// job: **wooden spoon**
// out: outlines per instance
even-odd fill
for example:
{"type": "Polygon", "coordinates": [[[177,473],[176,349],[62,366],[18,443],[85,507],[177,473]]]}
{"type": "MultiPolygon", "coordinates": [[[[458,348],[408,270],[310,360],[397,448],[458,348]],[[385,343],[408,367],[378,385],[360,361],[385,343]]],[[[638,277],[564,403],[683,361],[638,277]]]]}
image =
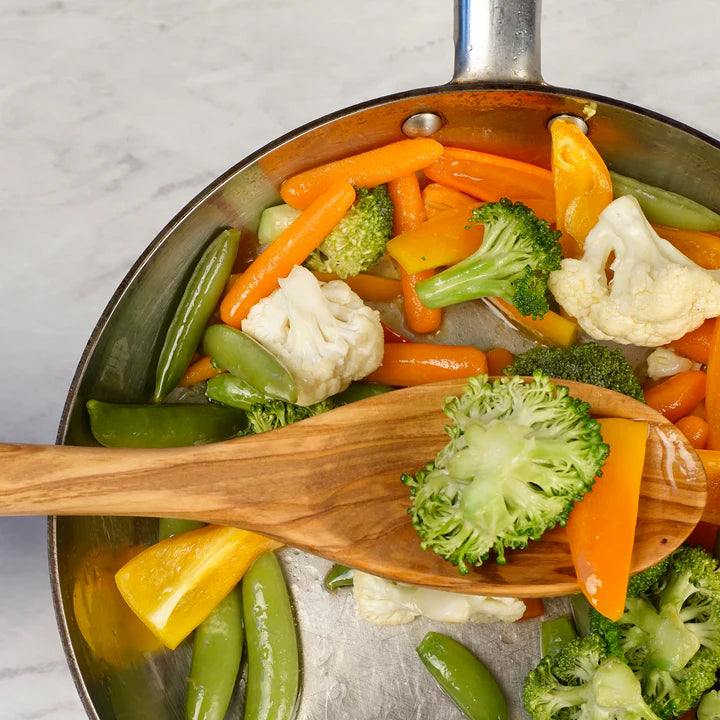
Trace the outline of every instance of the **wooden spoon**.
{"type": "MultiPolygon", "coordinates": [[[[523,597],[561,595],[578,590],[564,529],[557,528],[523,550],[509,552],[504,567],[490,561],[463,577],[456,568],[431,551],[422,551],[407,512],[410,492],[399,482],[400,473],[418,471],[448,442],[444,429],[448,419],[441,410],[444,397],[461,393],[466,381],[451,381],[403,389],[348,405],[276,431],[199,447],[164,449],[114,449],[68,446],[0,445],[0,515],[124,515],[186,518],[245,528],[338,562],[396,580],[462,592],[523,597]]],[[[706,479],[702,464],[685,437],[656,411],[626,396],[589,385],[563,381],[573,395],[590,403],[594,415],[648,420],[650,425],[632,567],[633,573],[650,566],[679,546],[700,520],[706,500],[706,479]]]]}

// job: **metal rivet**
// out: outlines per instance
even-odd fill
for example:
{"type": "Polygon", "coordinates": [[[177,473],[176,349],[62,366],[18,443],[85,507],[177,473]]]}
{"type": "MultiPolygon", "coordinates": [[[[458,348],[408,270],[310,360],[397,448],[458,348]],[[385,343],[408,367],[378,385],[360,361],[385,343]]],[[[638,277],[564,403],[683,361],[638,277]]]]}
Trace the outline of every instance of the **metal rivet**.
{"type": "Polygon", "coordinates": [[[549,119],[546,125],[547,129],[549,130],[554,122],[560,119],[566,120],[572,123],[582,131],[587,136],[589,129],[586,121],[582,118],[578,116],[567,114],[560,114],[549,119]]]}
{"type": "Polygon", "coordinates": [[[405,120],[402,125],[402,132],[407,136],[411,138],[418,137],[427,137],[432,135],[440,129],[445,122],[440,115],[432,112],[420,112],[412,115],[405,120]]]}

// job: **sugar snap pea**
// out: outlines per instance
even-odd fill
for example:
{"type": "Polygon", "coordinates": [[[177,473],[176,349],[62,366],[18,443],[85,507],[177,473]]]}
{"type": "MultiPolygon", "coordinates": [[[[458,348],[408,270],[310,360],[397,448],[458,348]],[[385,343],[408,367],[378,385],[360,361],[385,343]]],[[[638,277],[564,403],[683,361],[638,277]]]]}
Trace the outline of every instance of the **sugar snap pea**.
{"type": "Polygon", "coordinates": [[[334,398],[339,404],[346,404],[385,393],[396,389],[391,386],[378,383],[364,382],[353,382],[343,391],[337,394],[334,398]]]}
{"type": "Polygon", "coordinates": [[[584,636],[590,633],[590,628],[592,609],[591,605],[582,593],[578,593],[570,597],[570,602],[573,620],[576,631],[579,635],[584,636]]]}
{"type": "Polygon", "coordinates": [[[156,373],[156,383],[153,398],[158,403],[179,382],[201,340],[205,327],[218,303],[231,272],[238,250],[240,232],[235,229],[227,229],[219,234],[210,244],[200,258],[190,278],[167,331],[158,362],[156,373]]]}
{"type": "Polygon", "coordinates": [[[216,607],[208,617],[194,632],[192,662],[189,676],[186,703],[186,720],[224,720],[232,695],[239,669],[242,655],[243,635],[242,601],[239,589],[233,589],[216,607]]]}
{"type": "Polygon", "coordinates": [[[334,591],[341,587],[346,587],[354,585],[354,570],[346,566],[338,564],[336,564],[331,567],[326,576],[324,582],[326,589],[334,591]]]}
{"type": "Polygon", "coordinates": [[[577,637],[577,632],[574,624],[569,616],[565,615],[542,622],[541,629],[541,652],[543,656],[550,655],[556,655],[560,648],[572,639],[577,637]]]}
{"type": "Polygon", "coordinates": [[[226,325],[216,324],[207,328],[203,335],[202,344],[204,352],[212,357],[216,365],[227,370],[233,375],[243,379],[256,389],[267,396],[293,403],[297,401],[297,391],[295,382],[283,363],[270,352],[246,333],[226,325]]]}
{"type": "Polygon", "coordinates": [[[204,523],[197,521],[173,518],[159,518],[158,540],[161,541],[173,536],[181,534],[203,527],[204,523]]]}
{"type": "Polygon", "coordinates": [[[217,402],[244,410],[248,410],[255,404],[267,402],[267,397],[246,381],[229,373],[224,373],[211,379],[207,382],[206,393],[208,397],[217,402]]]}
{"type": "Polygon", "coordinates": [[[720,214],[714,212],[705,206],[679,194],[641,182],[632,178],[610,171],[613,188],[613,193],[616,198],[625,195],[632,195],[637,199],[645,215],[651,222],[680,229],[703,231],[720,231],[720,214]]]}
{"type": "Polygon", "coordinates": [[[500,686],[482,662],[464,646],[448,636],[429,631],[417,647],[418,655],[429,671],[446,693],[470,720],[507,720],[508,716],[507,704],[500,686]]]}
{"type": "Polygon", "coordinates": [[[151,447],[155,448],[189,446],[215,442],[231,438],[247,426],[245,413],[237,409],[217,404],[128,404],[110,403],[91,399],[86,405],[89,414],[92,434],[99,443],[107,447],[121,447],[128,448],[151,447]]]}
{"type": "Polygon", "coordinates": [[[265,553],[258,558],[244,576],[242,583],[242,597],[247,649],[248,673],[244,720],[289,720],[293,715],[299,689],[299,657],[296,631],[288,592],[280,565],[274,553],[265,553]]]}

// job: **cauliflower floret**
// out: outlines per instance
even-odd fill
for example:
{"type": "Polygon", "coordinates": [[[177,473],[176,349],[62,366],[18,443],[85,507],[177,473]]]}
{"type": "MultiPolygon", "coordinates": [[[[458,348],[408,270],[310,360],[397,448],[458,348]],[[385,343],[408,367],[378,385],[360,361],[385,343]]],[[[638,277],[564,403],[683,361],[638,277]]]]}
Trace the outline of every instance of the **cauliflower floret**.
{"type": "Polygon", "coordinates": [[[576,318],[581,327],[593,338],[643,346],[657,346],[666,344],[701,325],[705,319],[720,314],[720,286],[717,273],[705,270],[694,263],[655,232],[643,214],[638,202],[631,196],[623,196],[609,204],[600,215],[598,222],[586,237],[583,259],[564,259],[560,270],[551,273],[548,284],[553,295],[567,313],[576,318]],[[614,274],[612,281],[608,284],[604,268],[612,252],[615,256],[611,268],[614,274]]]}
{"type": "Polygon", "coordinates": [[[279,281],[280,287],[253,307],[242,324],[242,329],[283,361],[297,384],[297,405],[308,406],[321,401],[347,388],[352,381],[361,379],[380,366],[384,350],[383,333],[378,312],[366,306],[358,296],[343,281],[319,282],[308,269],[296,265],[287,277],[279,281]]]}
{"type": "Polygon", "coordinates": [[[521,600],[507,597],[493,597],[462,594],[390,581],[356,570],[353,575],[353,593],[360,616],[368,622],[379,625],[397,625],[409,623],[416,617],[423,616],[433,620],[458,623],[472,622],[483,623],[502,622],[511,623],[521,618],[525,611],[525,604],[521,600]]]}
{"type": "Polygon", "coordinates": [[[653,351],[647,358],[647,373],[650,378],[654,380],[669,377],[678,373],[694,369],[699,369],[699,363],[695,363],[690,359],[677,354],[670,348],[660,347],[653,351]]]}

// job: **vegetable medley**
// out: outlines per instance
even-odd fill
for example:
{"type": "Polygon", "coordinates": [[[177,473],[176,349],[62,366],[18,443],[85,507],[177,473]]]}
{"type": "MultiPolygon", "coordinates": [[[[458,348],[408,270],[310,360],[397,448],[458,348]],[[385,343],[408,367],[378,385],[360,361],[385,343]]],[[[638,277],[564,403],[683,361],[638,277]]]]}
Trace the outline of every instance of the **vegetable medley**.
{"type": "MultiPolygon", "coordinates": [[[[513,555],[554,526],[565,526],[581,593],[572,598],[573,614],[543,621],[539,664],[527,677],[522,698],[532,720],[669,720],[697,708],[697,718],[719,718],[720,608],[717,526],[703,523],[687,543],[654,567],[629,578],[647,430],[641,421],[593,417],[589,405],[570,396],[563,379],[594,384],[645,402],[676,424],[698,451],[712,482],[707,517],[720,523],[720,500],[713,496],[720,473],[720,215],[681,196],[611,172],[589,139],[572,123],[559,119],[552,123],[551,170],[472,149],[445,147],[431,138],[405,140],[306,170],[282,183],[280,203],[261,214],[255,260],[238,268],[238,248],[248,229],[226,228],[210,241],[194,268],[161,347],[152,402],[127,406],[92,399],[87,405],[93,434],[105,446],[168,447],[212,442],[275,429],[394,388],[466,377],[465,393],[446,400],[448,444],[421,470],[398,477],[408,488],[408,508],[421,548],[438,553],[464,573],[486,562],[513,563],[513,555]],[[435,340],[448,306],[481,300],[527,338],[528,351],[515,355],[506,348],[442,344],[435,340]],[[621,350],[625,345],[646,348],[647,362],[633,368],[621,350]],[[192,387],[204,396],[202,403],[184,403],[181,388],[192,387]],[[402,325],[387,309],[402,307],[402,325]]],[[[290,595],[274,552],[279,543],[243,530],[163,518],[157,544],[124,554],[114,584],[134,617],[138,653],[157,652],[158,642],[171,650],[192,637],[193,655],[187,694],[187,718],[222,720],[229,708],[247,646],[246,720],[285,720],[294,714],[300,686],[300,660],[290,595]]],[[[335,565],[325,579],[329,593],[351,585],[360,618],[379,625],[403,624],[423,615],[439,624],[417,647],[419,659],[468,719],[507,718],[507,706],[501,688],[479,658],[452,638],[452,623],[512,623],[545,614],[541,601],[461,595],[405,585],[335,565]]]]}

